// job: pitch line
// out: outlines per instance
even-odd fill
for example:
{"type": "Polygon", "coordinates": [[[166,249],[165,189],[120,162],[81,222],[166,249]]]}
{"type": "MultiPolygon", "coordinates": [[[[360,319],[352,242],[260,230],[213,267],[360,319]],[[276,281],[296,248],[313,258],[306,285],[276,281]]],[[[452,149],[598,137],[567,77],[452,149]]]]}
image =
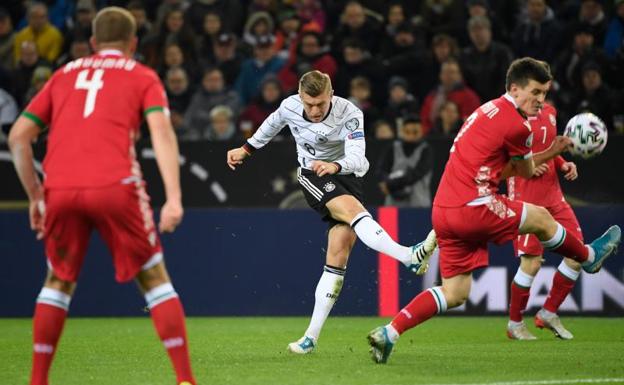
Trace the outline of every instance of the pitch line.
{"type": "Polygon", "coordinates": [[[595,384],[616,383],[620,383],[624,384],[624,378],[589,378],[585,379],[578,379],[556,380],[536,380],[500,382],[467,383],[438,384],[431,384],[434,385],[548,385],[571,384],[595,384]]]}

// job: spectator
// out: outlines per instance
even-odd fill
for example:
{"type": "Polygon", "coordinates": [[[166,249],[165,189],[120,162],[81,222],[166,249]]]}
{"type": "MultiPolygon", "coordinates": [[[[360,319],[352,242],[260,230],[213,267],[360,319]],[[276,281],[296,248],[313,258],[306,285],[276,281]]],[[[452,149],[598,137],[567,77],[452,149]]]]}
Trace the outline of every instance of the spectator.
{"type": "Polygon", "coordinates": [[[463,123],[460,114],[459,109],[456,103],[450,100],[446,100],[441,106],[438,118],[435,121],[434,125],[429,134],[431,136],[450,138],[454,138],[459,131],[463,123]]]}
{"type": "MultiPolygon", "coordinates": [[[[493,9],[491,8],[488,0],[468,0],[466,4],[468,13],[468,19],[475,16],[480,16],[487,17],[490,19],[492,26],[492,31],[494,40],[506,42],[509,41],[509,31],[497,16],[493,9]]],[[[468,44],[468,41],[464,42],[468,44]]]]}
{"type": "Polygon", "coordinates": [[[325,30],[326,24],[326,16],[321,0],[305,0],[303,1],[294,1],[293,4],[295,8],[297,16],[307,28],[321,32],[325,30]]]}
{"type": "Polygon", "coordinates": [[[65,41],[67,47],[75,37],[89,40],[92,34],[92,23],[96,13],[96,9],[93,3],[93,0],[79,0],[76,4],[74,19],[69,21],[67,30],[65,34],[66,38],[65,41]]]}
{"type": "Polygon", "coordinates": [[[4,89],[0,88],[0,142],[5,142],[8,136],[9,131],[11,127],[18,115],[18,107],[16,102],[14,98],[4,89]]]}
{"type": "Polygon", "coordinates": [[[386,83],[383,67],[379,61],[371,56],[369,52],[366,50],[363,42],[355,39],[347,39],[344,43],[342,58],[342,62],[336,74],[335,90],[338,95],[345,95],[349,94],[351,81],[354,77],[359,76],[367,78],[372,86],[372,99],[378,105],[384,105],[387,93],[384,86],[386,83]]]}
{"type": "Polygon", "coordinates": [[[50,63],[55,62],[60,55],[63,47],[63,37],[60,31],[49,22],[48,17],[48,9],[46,5],[42,3],[33,3],[28,7],[27,17],[28,25],[17,33],[15,39],[14,52],[15,62],[20,61],[22,43],[26,41],[34,41],[39,56],[50,63]]]}
{"type": "Polygon", "coordinates": [[[506,72],[512,60],[512,54],[510,49],[505,45],[501,43],[492,41],[491,24],[487,17],[479,16],[471,18],[468,22],[468,29],[470,38],[472,45],[464,49],[460,57],[461,66],[467,85],[474,89],[482,100],[489,100],[497,98],[505,92],[505,85],[506,72]]]}
{"type": "Polygon", "coordinates": [[[14,69],[11,76],[13,83],[13,93],[20,108],[25,105],[27,91],[31,86],[31,81],[33,73],[36,67],[47,66],[51,67],[51,64],[39,57],[35,43],[31,41],[23,41],[20,46],[20,59],[14,69]]]}
{"type": "Polygon", "coordinates": [[[582,89],[578,90],[573,100],[571,108],[572,112],[568,118],[575,114],[583,112],[591,112],[601,118],[611,132],[614,128],[614,120],[613,122],[614,112],[617,107],[617,99],[615,93],[603,82],[601,74],[601,66],[594,62],[588,62],[583,66],[582,73],[582,89]]]}
{"type": "Polygon", "coordinates": [[[371,99],[372,94],[370,81],[364,77],[356,77],[351,80],[350,91],[348,100],[355,104],[364,114],[364,123],[365,133],[373,137],[374,133],[370,128],[372,128],[372,123],[378,120],[381,116],[380,112],[371,99]]]}
{"type": "Polygon", "coordinates": [[[299,78],[308,71],[314,70],[318,70],[329,75],[333,82],[337,71],[337,65],[335,60],[328,52],[327,47],[325,47],[322,35],[313,31],[307,31],[302,33],[296,54],[291,56],[289,60],[280,71],[278,76],[285,90],[289,94],[297,90],[299,78]]]}
{"type": "Polygon", "coordinates": [[[386,73],[401,77],[407,80],[410,88],[418,96],[425,96],[426,90],[422,86],[422,68],[425,54],[420,48],[420,44],[417,43],[413,27],[407,22],[397,27],[392,43],[382,49],[383,63],[386,73]]]}
{"type": "Polygon", "coordinates": [[[455,37],[456,39],[460,39],[463,31],[462,24],[463,2],[456,0],[423,0],[421,3],[420,16],[420,20],[425,28],[428,42],[434,35],[442,33],[455,37]]]}
{"type": "Polygon", "coordinates": [[[584,65],[590,62],[597,63],[601,68],[601,73],[604,79],[609,79],[609,60],[601,49],[595,46],[595,39],[590,27],[586,25],[578,24],[571,46],[564,50],[555,61],[553,65],[553,73],[562,93],[561,97],[564,103],[567,103],[566,95],[573,93],[574,89],[578,89],[582,87],[581,80],[581,71],[584,65]]]}
{"type": "Polygon", "coordinates": [[[5,70],[10,70],[15,66],[14,53],[14,47],[16,34],[14,32],[11,18],[8,12],[4,8],[0,8],[0,66],[5,70]]]}
{"type": "Polygon", "coordinates": [[[278,27],[276,31],[276,41],[274,46],[277,56],[287,61],[290,57],[291,53],[296,50],[297,43],[299,34],[302,24],[300,20],[297,16],[295,10],[291,8],[286,8],[277,14],[278,27]]]}
{"type": "MultiPolygon", "coordinates": [[[[615,13],[608,26],[604,43],[604,49],[609,58],[614,59],[619,55],[620,57],[624,57],[624,0],[615,0],[615,13]]],[[[2,32],[0,28],[0,36],[2,36],[2,32]]]]}
{"type": "Polygon", "coordinates": [[[84,38],[76,38],[71,41],[68,52],[59,57],[57,64],[57,68],[71,61],[84,57],[91,55],[91,47],[89,41],[84,38]]]}
{"type": "Polygon", "coordinates": [[[384,118],[391,122],[395,126],[401,126],[402,119],[406,116],[417,114],[419,109],[419,105],[417,100],[409,91],[409,84],[404,78],[396,76],[391,78],[388,84],[389,100],[384,112],[384,118]]]}
{"type": "Polygon", "coordinates": [[[433,37],[431,44],[431,50],[428,55],[425,56],[420,84],[420,88],[424,90],[425,92],[421,99],[422,99],[437,85],[441,66],[444,62],[450,59],[459,59],[459,48],[455,39],[449,35],[443,34],[438,34],[433,37]]]}
{"type": "Polygon", "coordinates": [[[242,30],[243,21],[246,16],[240,1],[224,0],[197,0],[192,2],[186,11],[186,19],[192,29],[199,35],[202,31],[204,20],[204,15],[209,12],[214,12],[220,15],[223,22],[223,30],[238,33],[242,30]]]}
{"type": "Polygon", "coordinates": [[[583,27],[592,34],[597,46],[602,46],[604,42],[608,25],[608,21],[605,15],[601,0],[581,0],[581,4],[578,15],[578,20],[570,25],[569,29],[572,33],[567,33],[570,37],[579,27],[583,27]]]}
{"type": "Polygon", "coordinates": [[[405,119],[400,127],[399,134],[399,140],[393,142],[382,154],[378,163],[377,175],[380,181],[379,185],[382,192],[385,196],[385,205],[404,207],[431,207],[431,183],[433,163],[433,153],[431,147],[423,140],[424,134],[420,120],[413,115],[405,119]]]}
{"type": "Polygon", "coordinates": [[[243,60],[243,56],[238,49],[238,41],[236,36],[231,33],[221,33],[214,43],[213,52],[214,50],[214,60],[208,64],[211,66],[216,66],[221,70],[224,76],[226,86],[232,88],[239,74],[243,60]]]}
{"type": "Polygon", "coordinates": [[[561,36],[562,28],[555,18],[554,13],[547,5],[545,0],[528,0],[526,4],[527,14],[527,20],[519,24],[514,31],[512,44],[515,54],[519,57],[529,56],[551,63],[555,57],[555,54],[561,45],[561,36]]]}
{"type": "Polygon", "coordinates": [[[481,103],[479,97],[473,90],[465,85],[463,79],[461,70],[456,60],[450,58],[442,65],[439,76],[440,83],[437,88],[431,91],[425,99],[420,114],[424,133],[427,134],[440,115],[441,108],[447,100],[453,101],[458,106],[461,118],[465,120],[481,103]]]}
{"type": "Polygon", "coordinates": [[[276,76],[268,76],[262,81],[260,94],[247,106],[241,114],[239,120],[239,126],[241,132],[245,138],[249,138],[260,126],[265,119],[274,111],[278,108],[284,96],[284,94],[281,83],[276,76]]]}
{"type": "Polygon", "coordinates": [[[405,10],[401,2],[396,1],[390,4],[388,8],[386,16],[385,35],[388,39],[384,45],[384,46],[392,41],[397,31],[398,27],[407,21],[407,17],[405,13],[405,10]]]}
{"type": "Polygon", "coordinates": [[[395,130],[390,122],[382,119],[377,121],[373,123],[373,130],[375,139],[380,140],[393,140],[395,137],[395,130]]]}
{"type": "Polygon", "coordinates": [[[157,68],[157,72],[162,79],[164,79],[167,71],[172,68],[179,67],[184,68],[191,82],[195,82],[198,77],[198,73],[197,66],[184,55],[182,48],[176,41],[166,44],[163,54],[163,58],[159,60],[161,64],[157,68]]]}
{"type": "Polygon", "coordinates": [[[159,21],[157,30],[145,38],[140,49],[140,53],[145,59],[145,64],[151,67],[157,68],[162,65],[165,47],[170,43],[176,43],[181,49],[187,63],[198,63],[197,50],[197,44],[192,29],[185,22],[183,16],[183,12],[180,8],[172,6],[165,9],[162,20],[159,21]]]}
{"type": "Polygon", "coordinates": [[[167,70],[165,77],[165,86],[171,114],[171,121],[175,130],[178,131],[183,127],[184,115],[191,101],[193,95],[193,91],[189,84],[189,78],[187,73],[182,67],[175,67],[167,70]]]}
{"type": "Polygon", "coordinates": [[[245,24],[243,36],[243,42],[247,51],[251,51],[256,44],[258,39],[267,36],[272,36],[275,28],[273,19],[270,13],[261,11],[253,13],[249,16],[245,24]]]}
{"type": "Polygon", "coordinates": [[[179,131],[180,139],[185,140],[199,140],[205,138],[211,120],[210,111],[218,105],[227,106],[231,111],[235,120],[237,116],[240,108],[239,98],[235,92],[225,87],[223,75],[219,68],[213,67],[205,70],[203,76],[200,89],[195,91],[190,104],[184,115],[183,129],[179,131]]]}
{"type": "Polygon", "coordinates": [[[236,130],[234,114],[229,107],[222,105],[217,105],[210,112],[210,122],[204,135],[204,138],[211,141],[220,141],[239,140],[241,139],[236,130]]]}
{"type": "Polygon", "coordinates": [[[338,56],[347,39],[355,39],[366,43],[367,49],[373,55],[377,54],[382,33],[382,28],[380,23],[372,17],[367,17],[364,7],[358,1],[349,1],[345,6],[340,18],[340,23],[334,34],[332,44],[332,51],[336,57],[338,56]]]}
{"type": "Polygon", "coordinates": [[[271,74],[276,75],[284,64],[284,60],[276,56],[273,50],[274,37],[270,35],[265,35],[257,39],[253,51],[253,57],[244,61],[241,66],[241,70],[235,84],[235,88],[240,98],[243,105],[247,105],[251,99],[257,95],[259,91],[259,87],[264,77],[271,74]]]}
{"type": "Polygon", "coordinates": [[[52,69],[48,66],[39,66],[34,69],[31,79],[31,84],[29,88],[26,93],[25,100],[26,105],[43,87],[52,75],[52,69]]]}
{"type": "Polygon", "coordinates": [[[152,26],[147,16],[146,10],[145,6],[142,1],[138,0],[133,0],[128,3],[127,8],[132,15],[134,17],[137,29],[138,46],[140,47],[143,41],[151,32],[152,26]]]}
{"type": "Polygon", "coordinates": [[[199,39],[199,57],[200,62],[208,62],[214,60],[214,43],[218,38],[222,32],[222,21],[220,15],[215,12],[209,12],[204,16],[204,20],[202,34],[199,39]]]}

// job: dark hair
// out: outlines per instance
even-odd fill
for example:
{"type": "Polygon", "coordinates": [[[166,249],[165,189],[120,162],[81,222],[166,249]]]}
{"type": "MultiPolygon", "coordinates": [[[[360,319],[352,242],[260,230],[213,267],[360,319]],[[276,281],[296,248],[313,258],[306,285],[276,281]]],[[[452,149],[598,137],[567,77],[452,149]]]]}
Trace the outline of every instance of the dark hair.
{"type": "Polygon", "coordinates": [[[421,120],[420,117],[414,114],[408,114],[403,117],[402,127],[403,126],[405,126],[407,124],[421,124],[421,120]]]}
{"type": "Polygon", "coordinates": [[[530,80],[534,80],[542,84],[545,84],[553,79],[549,65],[545,62],[534,59],[530,57],[526,57],[517,59],[512,62],[506,74],[506,90],[510,90],[511,84],[516,84],[524,88],[528,84],[530,80]]]}

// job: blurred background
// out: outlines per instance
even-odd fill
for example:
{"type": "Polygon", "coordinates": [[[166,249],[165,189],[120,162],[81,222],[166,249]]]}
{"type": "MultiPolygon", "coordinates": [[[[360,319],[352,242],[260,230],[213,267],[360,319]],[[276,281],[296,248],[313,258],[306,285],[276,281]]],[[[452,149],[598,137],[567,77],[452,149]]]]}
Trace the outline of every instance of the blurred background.
{"type": "MultiPolygon", "coordinates": [[[[561,181],[567,200],[574,206],[587,239],[600,235],[607,225],[624,222],[624,185],[621,168],[624,143],[624,0],[407,0],[403,1],[241,0],[23,1],[3,0],[0,10],[0,254],[4,262],[0,274],[0,290],[12,293],[0,316],[29,316],[45,270],[43,250],[28,228],[26,197],[15,174],[5,141],[12,122],[57,68],[74,59],[90,55],[91,22],[99,8],[114,5],[128,8],[137,20],[139,43],[135,58],[155,69],[165,84],[181,151],[181,170],[186,218],[175,234],[163,238],[169,268],[191,315],[263,315],[308,314],[314,301],[314,288],[324,260],[325,226],[307,206],[297,184],[295,147],[287,128],[235,173],[226,168],[225,151],[244,142],[285,97],[295,92],[299,76],[313,68],[330,74],[337,95],[347,98],[364,110],[367,152],[371,167],[364,180],[366,202],[371,212],[392,229],[393,234],[404,244],[417,243],[430,229],[430,205],[446,161],[451,142],[467,116],[482,103],[504,93],[505,72],[513,58],[531,56],[548,62],[555,77],[548,99],[558,110],[557,123],[561,132],[569,118],[580,112],[591,111],[603,120],[610,133],[606,150],[598,157],[585,161],[565,156],[578,163],[579,179],[573,182],[561,181]],[[393,167],[398,148],[411,158],[407,167],[393,167]]],[[[392,312],[424,287],[438,280],[436,268],[423,279],[412,277],[359,243],[354,250],[343,293],[335,311],[340,314],[383,314],[392,312]]],[[[115,286],[106,248],[95,235],[72,308],[73,315],[140,315],[143,304],[133,285],[115,286]]],[[[598,276],[584,276],[561,311],[582,314],[624,315],[624,265],[619,254],[598,276]]],[[[506,311],[507,287],[518,265],[509,246],[492,249],[491,267],[479,274],[468,305],[456,312],[469,314],[498,313],[506,311]]],[[[164,197],[147,131],[143,129],[136,149],[155,209],[161,205],[164,197]]],[[[546,293],[554,267],[540,271],[529,307],[546,293]]],[[[46,133],[34,145],[39,162],[45,153],[46,133]]],[[[559,258],[551,257],[546,265],[557,266],[559,258]]]]}

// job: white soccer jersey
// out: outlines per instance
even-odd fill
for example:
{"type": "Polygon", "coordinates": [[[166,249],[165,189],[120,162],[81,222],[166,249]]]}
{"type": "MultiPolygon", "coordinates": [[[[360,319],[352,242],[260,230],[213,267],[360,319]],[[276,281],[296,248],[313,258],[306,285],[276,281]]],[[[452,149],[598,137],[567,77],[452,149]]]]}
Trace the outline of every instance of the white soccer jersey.
{"type": "Polygon", "coordinates": [[[267,144],[284,126],[288,125],[296,142],[297,148],[298,160],[302,168],[310,169],[312,161],[317,160],[339,163],[342,167],[340,174],[354,174],[360,178],[368,171],[369,163],[365,156],[365,140],[362,111],[349,101],[341,97],[333,96],[329,113],[325,119],[318,123],[311,122],[303,117],[304,108],[299,95],[295,94],[283,100],[279,108],[268,117],[248,141],[249,144],[257,150],[267,144]]]}

